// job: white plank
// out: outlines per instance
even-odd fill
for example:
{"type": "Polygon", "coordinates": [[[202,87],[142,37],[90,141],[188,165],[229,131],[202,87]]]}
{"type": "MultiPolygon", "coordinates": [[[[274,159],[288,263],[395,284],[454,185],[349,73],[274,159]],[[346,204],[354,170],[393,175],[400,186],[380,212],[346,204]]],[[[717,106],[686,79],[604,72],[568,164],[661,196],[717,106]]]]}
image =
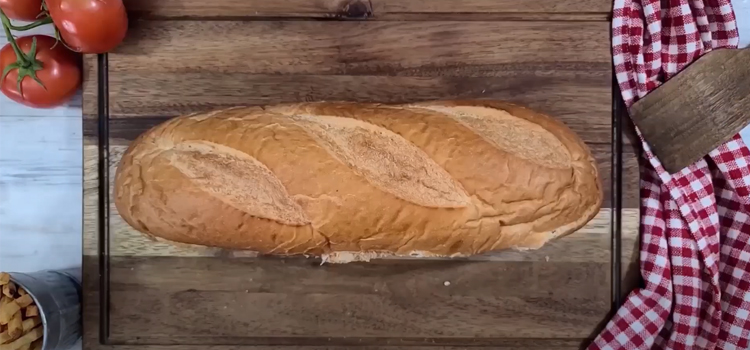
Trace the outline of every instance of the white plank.
{"type": "Polygon", "coordinates": [[[739,47],[750,47],[750,0],[733,0],[732,3],[735,12],[740,38],[740,42],[739,47]]]}
{"type": "MultiPolygon", "coordinates": [[[[750,0],[734,0],[732,3],[736,17],[740,39],[739,48],[750,47],[750,0]]],[[[750,144],[750,125],[749,125],[740,131],[740,135],[746,144],[750,144]]]]}
{"type": "Polygon", "coordinates": [[[2,116],[0,120],[0,182],[15,184],[33,184],[37,186],[56,185],[75,185],[81,183],[82,171],[82,120],[80,116],[76,117],[53,118],[26,116],[2,116]]]}
{"type": "Polygon", "coordinates": [[[29,271],[80,266],[81,258],[82,206],[82,123],[79,109],[79,116],[54,118],[21,116],[0,116],[0,270],[29,271]]]}

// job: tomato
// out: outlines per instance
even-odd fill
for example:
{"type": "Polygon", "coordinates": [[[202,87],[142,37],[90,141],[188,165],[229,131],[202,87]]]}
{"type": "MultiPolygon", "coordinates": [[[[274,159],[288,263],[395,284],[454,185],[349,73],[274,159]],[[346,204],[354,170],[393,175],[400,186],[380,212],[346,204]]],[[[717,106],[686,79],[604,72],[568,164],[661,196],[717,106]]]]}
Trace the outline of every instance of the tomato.
{"type": "MultiPolygon", "coordinates": [[[[13,101],[35,108],[49,108],[58,106],[64,103],[74,96],[81,83],[81,72],[79,56],[58,43],[55,38],[44,35],[33,35],[16,39],[19,49],[31,59],[30,53],[34,37],[37,45],[35,57],[37,65],[36,76],[44,86],[41,85],[30,76],[24,77],[21,83],[21,91],[18,90],[17,81],[20,69],[15,68],[11,69],[0,84],[0,91],[13,101]]],[[[0,69],[4,70],[7,66],[17,62],[17,58],[10,43],[0,49],[0,69]]]]}
{"type": "Polygon", "coordinates": [[[42,0],[0,0],[0,7],[8,18],[16,20],[31,21],[37,20],[39,15],[42,11],[42,0]]]}
{"type": "Polygon", "coordinates": [[[86,53],[104,53],[113,49],[122,42],[127,32],[128,22],[127,14],[122,0],[46,0],[47,9],[66,44],[75,51],[86,53]]]}

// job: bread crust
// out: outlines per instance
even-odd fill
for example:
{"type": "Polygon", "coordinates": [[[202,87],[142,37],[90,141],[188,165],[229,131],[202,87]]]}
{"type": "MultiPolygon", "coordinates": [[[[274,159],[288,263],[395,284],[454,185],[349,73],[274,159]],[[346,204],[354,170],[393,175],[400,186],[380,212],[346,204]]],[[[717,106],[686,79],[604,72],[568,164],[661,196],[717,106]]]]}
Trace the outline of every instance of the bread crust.
{"type": "Polygon", "coordinates": [[[115,204],[124,221],[143,233],[171,241],[230,249],[253,250],[263,254],[323,256],[344,262],[382,256],[466,256],[509,248],[536,249],[552,238],[564,236],[582,227],[598,213],[603,199],[596,163],[586,145],[565,125],[549,117],[517,105],[494,101],[440,101],[403,105],[322,102],[259,107],[242,107],[175,118],[151,129],[133,142],[123,157],[115,177],[115,204]]]}

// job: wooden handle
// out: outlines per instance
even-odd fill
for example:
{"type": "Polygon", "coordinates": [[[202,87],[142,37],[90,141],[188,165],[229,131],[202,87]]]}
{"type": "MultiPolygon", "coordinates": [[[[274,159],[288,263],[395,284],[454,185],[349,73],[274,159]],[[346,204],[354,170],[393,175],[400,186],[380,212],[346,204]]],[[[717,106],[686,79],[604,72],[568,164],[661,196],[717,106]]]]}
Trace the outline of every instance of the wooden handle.
{"type": "Polygon", "coordinates": [[[708,53],[654,91],[634,104],[630,110],[631,117],[654,152],[669,173],[675,173],[693,163],[733,137],[737,133],[750,123],[750,49],[737,50],[723,49],[708,53]]]}

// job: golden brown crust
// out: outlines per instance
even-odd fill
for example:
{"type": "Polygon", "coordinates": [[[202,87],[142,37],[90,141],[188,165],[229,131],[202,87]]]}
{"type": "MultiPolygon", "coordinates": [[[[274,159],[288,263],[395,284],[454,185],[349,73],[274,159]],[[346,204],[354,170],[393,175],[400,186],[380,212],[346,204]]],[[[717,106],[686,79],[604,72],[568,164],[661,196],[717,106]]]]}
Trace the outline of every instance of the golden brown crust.
{"type": "Polygon", "coordinates": [[[585,144],[566,126],[551,118],[513,104],[485,101],[443,101],[401,106],[345,103],[314,103],[233,109],[176,118],[152,129],[133,142],[121,161],[115,180],[115,203],[121,216],[138,231],[172,241],[233,249],[248,249],[270,254],[297,254],[345,256],[347,251],[368,256],[391,255],[465,256],[507,248],[538,248],[551,238],[574,232],[597,214],[603,197],[595,163],[585,144]]]}

